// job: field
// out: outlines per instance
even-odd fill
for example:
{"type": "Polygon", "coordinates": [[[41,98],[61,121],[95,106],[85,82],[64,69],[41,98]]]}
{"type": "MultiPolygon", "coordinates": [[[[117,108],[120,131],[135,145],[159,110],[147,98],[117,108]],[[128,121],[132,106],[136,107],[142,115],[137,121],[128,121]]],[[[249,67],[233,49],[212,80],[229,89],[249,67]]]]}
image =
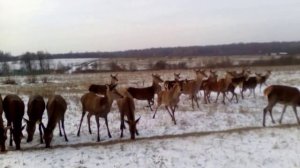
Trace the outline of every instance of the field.
{"type": "MultiPolygon", "coordinates": [[[[238,93],[239,103],[227,101],[225,105],[220,102],[208,104],[203,104],[203,96],[200,96],[200,109],[193,110],[188,96],[182,95],[180,99],[179,108],[176,112],[177,125],[173,124],[169,115],[163,107],[159,108],[156,119],[152,119],[153,112],[146,108],[146,101],[136,101],[136,116],[141,116],[141,120],[137,126],[140,134],[135,141],[130,140],[129,131],[125,130],[124,138],[120,139],[120,118],[115,102],[108,117],[110,130],[113,138],[108,137],[103,118],[100,122],[100,136],[101,142],[96,142],[96,124],[93,117],[91,121],[93,134],[88,133],[86,119],[84,119],[80,137],[76,136],[81,114],[80,96],[84,94],[91,83],[108,83],[110,79],[110,73],[99,73],[95,74],[57,75],[47,76],[49,82],[45,84],[40,82],[36,84],[26,84],[26,77],[15,77],[19,85],[0,85],[2,97],[10,93],[17,93],[27,103],[29,95],[37,92],[46,98],[53,94],[60,94],[68,101],[68,107],[65,124],[69,142],[65,142],[63,137],[59,137],[57,128],[55,131],[51,149],[45,149],[43,144],[39,144],[39,137],[36,131],[33,142],[27,144],[24,138],[21,145],[22,151],[15,151],[14,147],[8,147],[8,153],[1,154],[0,161],[1,167],[94,167],[98,166],[105,167],[273,167],[300,167],[300,131],[291,108],[288,108],[281,126],[278,122],[282,109],[282,105],[275,106],[273,113],[277,124],[272,124],[268,114],[265,122],[268,127],[262,128],[262,109],[266,106],[267,102],[261,90],[256,87],[256,98],[247,94],[243,101],[238,93]]],[[[173,79],[173,71],[141,71],[139,72],[118,72],[119,87],[133,86],[138,87],[149,86],[151,82],[151,73],[159,73],[164,80],[173,79]]],[[[268,84],[282,84],[300,87],[300,72],[299,67],[273,67],[268,84]]],[[[177,70],[184,78],[193,79],[195,73],[191,70],[177,70]]],[[[251,69],[255,72],[262,72],[270,67],[251,69]]],[[[223,74],[224,70],[218,69],[219,77],[223,74]]],[[[43,122],[47,124],[47,115],[44,115],[43,122]]],[[[39,80],[45,76],[38,76],[39,80]]],[[[216,95],[212,94],[213,101],[216,95]]],[[[239,93],[239,88],[235,91],[239,93]]]]}

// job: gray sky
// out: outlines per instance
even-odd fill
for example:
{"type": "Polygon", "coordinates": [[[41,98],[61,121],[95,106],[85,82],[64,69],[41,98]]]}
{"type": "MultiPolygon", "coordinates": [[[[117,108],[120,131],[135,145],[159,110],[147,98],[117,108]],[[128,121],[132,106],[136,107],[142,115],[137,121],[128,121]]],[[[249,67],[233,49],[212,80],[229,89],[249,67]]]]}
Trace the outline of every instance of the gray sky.
{"type": "Polygon", "coordinates": [[[298,41],[300,40],[300,0],[0,0],[0,49],[15,55],[30,51],[34,52],[40,50],[52,53],[91,51],[110,51],[147,48],[155,47],[201,45],[218,44],[240,42],[298,41]]]}

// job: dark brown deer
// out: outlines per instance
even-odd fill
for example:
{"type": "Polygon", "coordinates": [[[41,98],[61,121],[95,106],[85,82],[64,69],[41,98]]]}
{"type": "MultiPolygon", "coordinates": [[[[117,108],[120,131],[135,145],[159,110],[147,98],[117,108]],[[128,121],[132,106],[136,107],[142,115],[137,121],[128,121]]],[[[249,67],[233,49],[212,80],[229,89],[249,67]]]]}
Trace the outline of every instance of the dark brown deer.
{"type": "Polygon", "coordinates": [[[269,112],[273,123],[275,123],[275,122],[272,115],[272,108],[278,103],[282,104],[284,105],[283,109],[279,122],[281,124],[283,117],[284,114],[288,105],[292,106],[293,109],[297,120],[298,124],[300,124],[300,121],[297,114],[297,106],[300,106],[300,92],[298,88],[288,86],[280,85],[270,85],[272,86],[268,86],[264,91],[264,95],[268,98],[268,105],[264,108],[263,113],[263,126],[265,126],[265,117],[267,112],[269,112]]]}
{"type": "Polygon", "coordinates": [[[152,86],[148,87],[140,88],[129,87],[127,90],[132,96],[134,98],[138,100],[146,100],[148,101],[148,105],[151,111],[154,111],[152,110],[152,106],[154,103],[154,95],[161,91],[161,85],[160,87],[159,83],[163,82],[159,75],[156,75],[152,74],[152,80],[153,78],[152,86]]]}
{"type": "Polygon", "coordinates": [[[95,117],[97,125],[97,141],[100,141],[99,126],[100,128],[99,119],[100,117],[105,119],[105,123],[106,125],[109,138],[111,138],[111,135],[109,130],[107,116],[111,109],[112,104],[115,99],[123,98],[123,96],[115,89],[116,85],[106,85],[106,92],[105,97],[101,97],[91,92],[85,94],[81,97],[82,109],[82,116],[80,122],[78,131],[77,136],[80,136],[80,131],[82,122],[86,112],[89,112],[87,116],[88,125],[90,134],[92,133],[90,125],[90,117],[95,114],[95,117]]]}
{"type": "Polygon", "coordinates": [[[181,92],[182,94],[182,87],[181,87],[179,82],[176,82],[170,90],[166,90],[162,91],[158,94],[157,102],[157,106],[153,116],[154,119],[156,114],[156,113],[158,109],[162,104],[166,106],[165,107],[170,115],[172,119],[173,122],[174,120],[174,123],[176,126],[175,111],[177,107],[178,102],[179,103],[181,92]]]}
{"type": "Polygon", "coordinates": [[[46,107],[47,108],[48,120],[47,126],[45,129],[44,125],[42,125],[44,133],[43,139],[45,140],[46,148],[50,148],[50,144],[53,138],[53,132],[58,122],[59,132],[60,136],[62,136],[61,127],[62,127],[64,135],[65,141],[69,141],[68,140],[65,130],[64,121],[64,116],[67,109],[67,104],[65,100],[62,96],[58,95],[51,96],[48,100],[46,107]]]}
{"type": "Polygon", "coordinates": [[[45,102],[42,96],[38,95],[34,95],[30,97],[30,98],[27,105],[27,113],[29,120],[25,119],[24,120],[26,121],[27,125],[26,130],[28,135],[27,142],[31,142],[33,140],[33,136],[36,129],[36,125],[37,123],[39,124],[40,142],[41,143],[43,143],[42,130],[42,118],[45,108],[45,102]]]}
{"type": "Polygon", "coordinates": [[[0,94],[0,140],[1,152],[5,152],[6,150],[5,144],[7,137],[7,131],[9,128],[10,127],[5,127],[4,125],[2,116],[3,112],[2,96],[0,94]]]}
{"type": "Polygon", "coordinates": [[[257,85],[257,77],[253,76],[252,77],[248,77],[247,79],[243,81],[241,87],[242,85],[241,92],[242,100],[244,97],[243,93],[248,89],[250,91],[249,96],[250,96],[252,92],[255,98],[256,97],[255,93],[255,89],[257,85]]]}
{"type": "Polygon", "coordinates": [[[16,146],[16,150],[20,150],[21,149],[20,145],[22,136],[23,136],[22,131],[24,127],[22,127],[22,121],[24,114],[24,104],[21,98],[16,95],[14,95],[10,94],[5,97],[3,101],[3,107],[6,119],[7,119],[7,126],[10,126],[10,146],[12,146],[12,140],[14,140],[16,146]]]}
{"type": "Polygon", "coordinates": [[[121,123],[120,127],[121,131],[121,139],[123,136],[123,129],[126,129],[124,121],[129,125],[129,129],[132,141],[133,140],[135,139],[135,134],[139,136],[138,131],[136,127],[137,124],[140,119],[140,116],[136,121],[135,118],[135,105],[133,99],[130,95],[128,95],[121,99],[117,99],[117,103],[120,114],[121,123]],[[127,120],[124,120],[125,115],[127,118],[127,120]]]}
{"type": "Polygon", "coordinates": [[[171,89],[176,82],[180,81],[180,73],[174,73],[174,80],[168,80],[164,82],[164,87],[167,89],[171,89]]]}
{"type": "MultiPolygon", "coordinates": [[[[106,85],[103,85],[91,84],[89,88],[89,91],[92,92],[103,95],[107,94],[106,93],[106,85]]],[[[111,81],[110,85],[114,85],[118,83],[118,80],[117,75],[119,74],[113,75],[111,73],[110,78],[111,76],[111,81]]]]}

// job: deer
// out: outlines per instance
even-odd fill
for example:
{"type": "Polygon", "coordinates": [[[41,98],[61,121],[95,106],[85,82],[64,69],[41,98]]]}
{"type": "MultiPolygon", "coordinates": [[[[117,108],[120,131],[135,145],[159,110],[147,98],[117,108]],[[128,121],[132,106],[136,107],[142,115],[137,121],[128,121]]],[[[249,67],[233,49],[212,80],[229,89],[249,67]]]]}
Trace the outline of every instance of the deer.
{"type": "Polygon", "coordinates": [[[106,85],[106,93],[104,97],[101,97],[96,94],[92,92],[87,93],[85,94],[81,97],[82,111],[82,115],[79,126],[77,134],[77,136],[80,136],[80,130],[83,119],[84,115],[85,116],[86,112],[89,112],[87,116],[87,120],[90,134],[92,133],[90,125],[90,119],[92,115],[95,115],[95,117],[97,125],[97,139],[98,143],[100,140],[99,127],[100,127],[99,120],[100,117],[105,119],[105,123],[106,125],[109,138],[111,138],[112,137],[108,126],[108,122],[107,118],[108,114],[111,110],[111,107],[114,100],[119,99],[124,97],[116,90],[116,88],[117,84],[113,85],[106,85]]]}
{"type": "Polygon", "coordinates": [[[160,92],[159,92],[157,100],[157,106],[153,116],[153,120],[154,119],[157,111],[159,107],[163,104],[170,115],[175,125],[176,125],[175,112],[176,109],[180,100],[180,96],[182,92],[182,87],[181,87],[179,82],[178,82],[173,85],[173,87],[169,90],[164,90],[160,92]]]}
{"type": "Polygon", "coordinates": [[[139,118],[135,120],[135,106],[134,101],[130,94],[127,91],[127,93],[122,99],[118,99],[117,101],[117,105],[120,113],[120,118],[121,122],[120,126],[121,134],[121,139],[123,136],[123,129],[126,129],[124,121],[129,125],[129,129],[132,141],[133,140],[135,139],[135,134],[138,135],[139,135],[138,131],[136,127],[136,126],[140,119],[140,116],[139,118]],[[125,115],[127,118],[127,120],[124,119],[125,115]]]}
{"type": "Polygon", "coordinates": [[[260,92],[261,90],[262,85],[266,85],[266,82],[270,75],[271,75],[271,71],[269,70],[267,70],[265,75],[263,75],[259,73],[255,73],[257,78],[257,83],[258,83],[260,87],[260,92]]]}
{"type": "Polygon", "coordinates": [[[4,124],[2,116],[3,112],[3,108],[2,97],[0,94],[0,140],[1,152],[5,152],[6,150],[5,141],[6,143],[7,137],[7,130],[11,128],[9,127],[5,127],[4,124]]]}
{"type": "Polygon", "coordinates": [[[255,89],[257,85],[258,81],[257,83],[258,80],[256,76],[252,76],[247,78],[242,82],[241,87],[242,87],[241,90],[241,95],[243,100],[244,98],[243,92],[245,92],[248,88],[250,92],[249,96],[250,96],[252,92],[255,98],[256,97],[255,93],[255,89]]]}
{"type": "Polygon", "coordinates": [[[169,89],[173,87],[173,86],[176,82],[180,81],[180,77],[181,79],[180,74],[181,73],[174,73],[174,80],[168,80],[164,82],[164,85],[165,89],[169,89]]]}
{"type": "MultiPolygon", "coordinates": [[[[89,91],[92,92],[102,95],[105,95],[106,93],[106,85],[102,85],[92,84],[89,86],[89,91]]],[[[111,81],[110,85],[114,85],[118,83],[118,77],[117,79],[118,74],[114,75],[111,74],[110,77],[111,77],[111,81]]]]}
{"type": "Polygon", "coordinates": [[[7,122],[7,126],[10,127],[10,141],[9,145],[11,146],[13,145],[12,143],[13,139],[16,147],[16,150],[20,150],[21,148],[20,143],[21,145],[21,139],[23,136],[22,131],[24,128],[24,126],[22,126],[22,119],[24,115],[24,110],[25,106],[24,103],[20,97],[14,94],[10,94],[6,96],[3,101],[3,108],[7,122]]]}
{"type": "Polygon", "coordinates": [[[204,90],[204,99],[205,103],[210,103],[209,97],[210,99],[210,91],[211,87],[210,89],[211,86],[210,85],[217,82],[218,74],[217,76],[216,71],[214,71],[210,70],[210,74],[208,78],[205,81],[204,79],[200,87],[200,88],[204,90]]]}
{"type": "Polygon", "coordinates": [[[43,132],[44,130],[44,135],[43,137],[45,141],[46,146],[44,147],[49,148],[50,148],[50,144],[53,138],[53,132],[57,124],[58,124],[59,130],[59,135],[62,136],[62,134],[61,127],[62,129],[64,134],[64,138],[67,143],[68,141],[68,139],[65,131],[64,120],[64,116],[67,109],[67,104],[64,98],[60,95],[52,95],[48,100],[46,107],[47,111],[48,119],[47,127],[45,127],[42,123],[43,132]]]}
{"type": "Polygon", "coordinates": [[[194,70],[195,74],[196,74],[196,78],[193,80],[186,80],[182,85],[182,93],[190,96],[192,103],[192,107],[194,110],[194,100],[196,103],[198,108],[200,108],[199,105],[197,98],[197,93],[199,92],[200,88],[201,85],[204,77],[207,77],[206,73],[205,75],[205,70],[194,70]]]}
{"type": "Polygon", "coordinates": [[[297,114],[297,106],[300,106],[300,92],[298,88],[289,86],[279,85],[271,85],[264,89],[264,94],[267,98],[268,100],[268,104],[263,110],[263,125],[265,128],[265,117],[267,112],[269,112],[272,120],[272,123],[275,123],[272,113],[272,108],[278,103],[282,104],[284,105],[283,109],[279,122],[281,124],[283,117],[284,114],[288,105],[292,106],[294,112],[297,120],[298,124],[300,124],[300,121],[297,114]]]}
{"type": "Polygon", "coordinates": [[[38,123],[39,127],[40,139],[40,143],[43,143],[42,126],[42,117],[44,113],[45,107],[46,107],[45,102],[42,96],[38,95],[32,95],[29,100],[27,106],[27,113],[29,120],[28,120],[24,118],[27,124],[26,129],[28,135],[27,140],[27,142],[31,142],[33,140],[33,136],[35,132],[36,128],[36,124],[38,123]]]}
{"type": "Polygon", "coordinates": [[[152,74],[152,80],[153,78],[152,85],[149,87],[139,88],[129,87],[127,88],[127,92],[129,92],[132,96],[134,98],[138,100],[146,100],[148,101],[148,105],[151,111],[153,111],[152,106],[154,103],[154,98],[155,94],[159,93],[161,90],[161,85],[160,87],[159,83],[164,82],[158,74],[152,74]]]}

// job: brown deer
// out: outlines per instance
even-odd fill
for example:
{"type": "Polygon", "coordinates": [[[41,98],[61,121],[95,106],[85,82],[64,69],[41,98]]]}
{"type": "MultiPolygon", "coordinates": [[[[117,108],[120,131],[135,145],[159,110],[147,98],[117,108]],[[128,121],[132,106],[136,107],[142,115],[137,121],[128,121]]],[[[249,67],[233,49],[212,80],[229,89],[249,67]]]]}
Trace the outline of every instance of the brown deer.
{"type": "Polygon", "coordinates": [[[270,85],[272,86],[268,86],[264,91],[264,95],[268,98],[268,105],[264,108],[263,113],[263,126],[265,126],[265,117],[267,112],[269,111],[273,124],[275,122],[272,115],[272,108],[278,103],[282,104],[284,105],[283,109],[279,122],[281,124],[283,117],[284,114],[288,105],[291,105],[293,108],[295,115],[297,119],[298,124],[300,124],[300,121],[297,114],[297,106],[300,106],[300,90],[294,87],[279,85],[270,85]]]}
{"type": "Polygon", "coordinates": [[[58,122],[59,131],[59,135],[62,136],[61,127],[62,127],[64,135],[65,141],[69,141],[68,140],[65,130],[64,123],[64,116],[67,109],[67,104],[64,98],[60,95],[55,95],[51,97],[48,100],[46,107],[48,116],[48,121],[46,129],[42,123],[43,132],[44,130],[44,135],[43,137],[45,141],[46,147],[47,148],[51,147],[50,146],[50,144],[53,138],[53,132],[58,122]]]}
{"type": "Polygon", "coordinates": [[[174,120],[174,123],[176,126],[175,111],[177,107],[178,102],[179,103],[181,92],[182,94],[182,88],[179,83],[178,81],[170,90],[166,90],[162,91],[158,94],[157,102],[157,106],[153,116],[154,119],[156,114],[156,113],[159,107],[163,104],[165,105],[165,107],[170,115],[172,119],[173,122],[174,120]]]}
{"type": "Polygon", "coordinates": [[[5,142],[7,138],[7,130],[11,127],[5,127],[4,125],[2,116],[3,112],[2,96],[0,94],[0,140],[1,152],[5,152],[6,151],[5,142]]]}
{"type": "MultiPolygon", "coordinates": [[[[92,92],[103,95],[107,94],[106,93],[106,85],[103,85],[91,84],[89,88],[89,91],[92,92]]],[[[111,73],[110,78],[111,76],[111,81],[110,85],[114,85],[118,83],[118,80],[117,75],[119,74],[113,75],[111,73]]]]}
{"type": "Polygon", "coordinates": [[[193,80],[186,80],[182,85],[182,93],[190,96],[192,103],[192,107],[194,110],[194,100],[196,103],[198,108],[200,108],[199,105],[198,101],[197,94],[198,93],[204,77],[207,77],[206,73],[205,75],[205,70],[194,70],[196,74],[196,78],[193,80]]]}
{"type": "Polygon", "coordinates": [[[136,121],[135,118],[135,105],[132,97],[130,96],[132,95],[127,95],[122,98],[123,99],[118,99],[117,102],[118,107],[120,114],[121,123],[120,127],[121,131],[121,139],[123,136],[123,129],[126,129],[124,122],[125,121],[129,125],[129,129],[132,141],[133,140],[135,139],[135,134],[138,135],[139,135],[136,126],[140,119],[140,116],[136,121]],[[126,115],[127,119],[128,120],[123,120],[126,115]]]}
{"type": "Polygon", "coordinates": [[[100,128],[99,119],[100,117],[105,119],[105,123],[106,125],[109,138],[111,138],[111,135],[109,130],[107,116],[111,109],[112,104],[115,99],[123,98],[123,97],[116,89],[116,85],[106,85],[106,92],[105,97],[101,97],[91,92],[85,94],[81,97],[82,109],[82,116],[80,122],[78,131],[77,136],[80,136],[80,130],[82,122],[86,112],[89,112],[87,116],[88,125],[90,134],[92,133],[90,125],[90,117],[95,114],[95,117],[97,125],[97,141],[100,141],[99,126],[100,128]]]}
{"type": "Polygon", "coordinates": [[[181,79],[180,74],[181,73],[174,73],[174,80],[168,80],[164,82],[164,85],[165,89],[171,89],[176,82],[180,81],[180,77],[181,79]]]}
{"type": "Polygon", "coordinates": [[[10,94],[6,96],[3,101],[3,108],[7,122],[7,126],[11,127],[10,130],[10,146],[12,146],[12,137],[14,141],[16,146],[16,150],[20,150],[21,149],[20,145],[22,136],[23,136],[22,131],[24,127],[22,127],[22,120],[24,113],[24,106],[25,106],[21,98],[16,95],[10,94]]]}
{"type": "Polygon", "coordinates": [[[241,87],[242,87],[241,90],[241,95],[243,100],[244,97],[243,92],[245,92],[248,88],[250,92],[249,95],[250,96],[252,92],[255,98],[256,97],[255,93],[255,89],[257,85],[257,78],[256,76],[252,76],[250,77],[249,77],[245,80],[242,82],[241,87]]]}
{"type": "Polygon", "coordinates": [[[260,87],[260,92],[261,90],[261,88],[263,84],[266,85],[266,82],[270,75],[271,75],[271,71],[269,70],[267,70],[265,75],[263,75],[259,73],[255,73],[257,77],[257,83],[258,83],[260,87]]]}
{"type": "Polygon", "coordinates": [[[151,86],[150,87],[138,88],[131,87],[127,88],[127,92],[129,92],[132,96],[134,98],[138,100],[146,100],[148,101],[148,105],[151,111],[153,111],[152,106],[154,103],[154,95],[161,91],[161,85],[160,87],[159,83],[163,82],[163,81],[160,76],[156,74],[157,75],[152,74],[152,77],[153,81],[151,86]]]}
{"type": "Polygon", "coordinates": [[[42,118],[45,108],[45,102],[42,96],[38,95],[32,95],[29,100],[27,106],[27,113],[29,120],[25,119],[24,120],[26,121],[27,125],[26,130],[28,135],[27,142],[31,142],[33,140],[33,136],[36,129],[36,125],[37,123],[39,124],[40,142],[41,143],[43,143],[42,130],[42,118]]]}
{"type": "Polygon", "coordinates": [[[211,85],[217,82],[218,74],[217,76],[216,71],[214,71],[210,70],[210,74],[208,78],[202,82],[201,87],[204,91],[204,99],[205,103],[210,103],[210,94],[212,87],[211,89],[211,85]]]}

